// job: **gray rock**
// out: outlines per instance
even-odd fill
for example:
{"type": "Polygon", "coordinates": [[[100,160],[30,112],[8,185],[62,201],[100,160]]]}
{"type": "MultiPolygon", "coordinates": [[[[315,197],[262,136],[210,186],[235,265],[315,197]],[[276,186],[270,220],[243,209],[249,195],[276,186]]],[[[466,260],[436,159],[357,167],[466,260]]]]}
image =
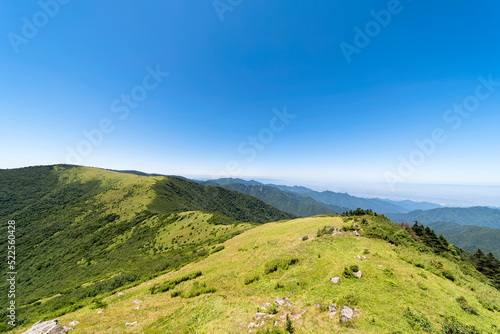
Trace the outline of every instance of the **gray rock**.
{"type": "Polygon", "coordinates": [[[336,304],[337,303],[334,303],[328,306],[328,310],[331,315],[336,314],[338,310],[336,304]]]}
{"type": "Polygon", "coordinates": [[[361,278],[362,276],[362,272],[360,271],[355,272],[353,273],[356,277],[361,278]]]}
{"type": "Polygon", "coordinates": [[[360,233],[359,232],[355,230],[354,233],[355,236],[360,236],[360,233]]]}
{"type": "Polygon", "coordinates": [[[353,310],[346,306],[344,306],[341,311],[341,313],[340,318],[342,322],[346,322],[352,319],[354,315],[354,314],[353,310]]]}
{"type": "Polygon", "coordinates": [[[68,332],[67,330],[57,324],[57,320],[51,320],[44,322],[40,322],[34,325],[32,328],[22,334],[67,334],[68,332]]]}
{"type": "Polygon", "coordinates": [[[125,326],[133,326],[137,325],[137,321],[135,321],[131,323],[126,323],[125,326]]]}
{"type": "Polygon", "coordinates": [[[275,302],[277,303],[278,307],[287,306],[292,306],[292,304],[290,300],[288,298],[284,297],[285,298],[277,298],[275,302]]]}
{"type": "Polygon", "coordinates": [[[338,284],[340,282],[340,278],[338,277],[333,277],[335,278],[331,278],[330,282],[336,284],[338,284]]]}
{"type": "Polygon", "coordinates": [[[79,324],[81,322],[77,321],[73,321],[69,323],[68,326],[73,327],[79,324]]]}

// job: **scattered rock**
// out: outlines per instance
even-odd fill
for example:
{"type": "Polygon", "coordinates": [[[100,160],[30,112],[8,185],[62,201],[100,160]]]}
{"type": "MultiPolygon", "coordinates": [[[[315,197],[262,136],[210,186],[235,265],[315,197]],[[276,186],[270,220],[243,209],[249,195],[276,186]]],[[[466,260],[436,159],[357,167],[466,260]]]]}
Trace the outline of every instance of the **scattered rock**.
{"type": "Polygon", "coordinates": [[[366,260],[367,260],[367,257],[366,256],[362,256],[363,259],[366,260]]]}
{"type": "Polygon", "coordinates": [[[58,325],[58,321],[56,319],[44,322],[39,322],[32,327],[32,328],[22,334],[67,334],[68,332],[66,329],[58,325]]]}
{"type": "Polygon", "coordinates": [[[259,309],[262,309],[260,310],[266,311],[268,307],[269,308],[271,305],[271,303],[267,303],[259,309]]]}
{"type": "Polygon", "coordinates": [[[331,315],[332,315],[336,314],[338,310],[336,304],[337,303],[334,303],[328,306],[328,310],[330,314],[331,315]]]}
{"type": "Polygon", "coordinates": [[[378,267],[384,267],[382,265],[378,265],[378,267]]]}
{"type": "Polygon", "coordinates": [[[136,300],[131,303],[138,304],[142,303],[142,301],[141,301],[136,300]]]}
{"type": "Polygon", "coordinates": [[[118,296],[122,296],[125,294],[123,292],[119,292],[118,295],[118,296]]]}
{"type": "Polygon", "coordinates": [[[360,233],[359,232],[355,230],[354,233],[355,236],[360,236],[360,233]]]}
{"type": "Polygon", "coordinates": [[[277,303],[278,307],[287,306],[292,306],[292,304],[290,300],[288,298],[284,297],[285,298],[277,298],[275,302],[277,303]]]}
{"type": "Polygon", "coordinates": [[[133,326],[137,325],[137,321],[135,321],[131,323],[126,323],[125,326],[133,326]]]}
{"type": "Polygon", "coordinates": [[[252,322],[246,327],[251,328],[252,328],[256,325],[254,324],[256,323],[252,322]]]}
{"type": "Polygon", "coordinates": [[[140,309],[140,306],[137,306],[137,307],[133,309],[138,310],[140,309]]]}
{"type": "Polygon", "coordinates": [[[333,277],[335,278],[331,278],[330,282],[336,284],[340,282],[340,278],[338,277],[333,277]]]}
{"type": "Polygon", "coordinates": [[[353,272],[353,273],[356,277],[361,278],[362,276],[362,272],[360,271],[356,271],[358,272],[353,272]]]}
{"type": "Polygon", "coordinates": [[[359,255],[356,256],[357,259],[361,259],[361,256],[359,255]]]}
{"type": "Polygon", "coordinates": [[[351,320],[354,316],[354,313],[352,309],[346,306],[342,306],[344,307],[342,308],[340,318],[342,322],[346,322],[351,320]]]}
{"type": "Polygon", "coordinates": [[[73,327],[79,324],[81,322],[77,321],[73,321],[69,323],[68,326],[73,327]]]}
{"type": "Polygon", "coordinates": [[[98,311],[97,314],[103,314],[103,311],[98,311]]]}

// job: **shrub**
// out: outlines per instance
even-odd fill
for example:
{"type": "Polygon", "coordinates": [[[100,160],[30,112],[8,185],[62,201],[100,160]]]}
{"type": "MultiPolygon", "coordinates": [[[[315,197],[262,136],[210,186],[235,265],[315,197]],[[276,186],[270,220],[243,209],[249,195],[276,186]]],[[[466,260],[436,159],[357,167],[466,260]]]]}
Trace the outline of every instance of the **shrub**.
{"type": "Polygon", "coordinates": [[[225,247],[222,245],[216,247],[209,253],[212,254],[218,252],[224,249],[225,247]]]}
{"type": "Polygon", "coordinates": [[[302,237],[302,241],[305,241],[309,239],[309,237],[310,236],[306,235],[302,237]]]}
{"type": "Polygon", "coordinates": [[[299,260],[296,258],[284,258],[282,259],[275,259],[268,262],[265,265],[264,271],[266,275],[272,273],[276,271],[280,268],[284,270],[288,270],[289,266],[296,264],[299,260]]]}
{"type": "Polygon", "coordinates": [[[284,288],[284,285],[278,282],[278,284],[277,282],[274,288],[275,289],[277,290],[278,289],[284,288]]]}
{"type": "Polygon", "coordinates": [[[405,316],[409,324],[415,329],[421,329],[425,331],[430,333],[434,332],[433,326],[432,325],[430,321],[423,315],[419,315],[415,313],[413,313],[409,307],[405,313],[405,316]]]}
{"type": "Polygon", "coordinates": [[[354,274],[354,272],[358,272],[359,270],[359,269],[358,265],[352,265],[351,264],[350,269],[354,274]]]}
{"type": "Polygon", "coordinates": [[[288,314],[287,313],[286,320],[286,324],[285,328],[286,332],[290,333],[294,333],[295,331],[294,327],[293,326],[292,320],[290,319],[288,314]]]}
{"type": "Polygon", "coordinates": [[[182,291],[174,291],[171,293],[171,297],[174,298],[180,296],[182,296],[182,291]]]}
{"type": "Polygon", "coordinates": [[[356,278],[356,277],[353,272],[350,268],[345,267],[343,272],[342,275],[346,278],[356,278]]]}
{"type": "Polygon", "coordinates": [[[469,314],[478,315],[477,309],[476,309],[468,303],[466,299],[462,296],[460,298],[459,296],[456,300],[462,309],[469,314]]]}
{"type": "Polygon", "coordinates": [[[275,304],[273,304],[266,309],[266,313],[271,314],[277,314],[278,312],[277,305],[275,304]]]}
{"type": "Polygon", "coordinates": [[[179,284],[185,281],[191,280],[196,278],[202,275],[202,271],[198,271],[181,277],[177,279],[167,281],[162,284],[156,284],[150,288],[151,295],[152,294],[159,293],[168,291],[174,288],[179,284]]]}
{"type": "Polygon", "coordinates": [[[187,293],[186,298],[191,298],[196,297],[203,294],[213,293],[216,292],[216,289],[212,287],[207,287],[205,282],[201,284],[198,282],[194,282],[194,283],[191,290],[187,293]]]}
{"type": "Polygon", "coordinates": [[[248,285],[254,282],[259,280],[261,278],[258,276],[251,276],[253,277],[249,277],[245,278],[244,284],[247,285],[248,285]]]}
{"type": "Polygon", "coordinates": [[[443,276],[448,279],[452,281],[455,281],[455,278],[452,272],[448,269],[443,269],[442,272],[443,276]]]}
{"type": "Polygon", "coordinates": [[[473,325],[465,325],[459,322],[458,321],[455,317],[451,316],[451,317],[446,318],[443,324],[443,333],[446,334],[480,334],[480,330],[479,332],[473,325]]]}
{"type": "Polygon", "coordinates": [[[384,273],[386,276],[393,277],[394,275],[394,274],[392,270],[388,268],[386,268],[384,269],[384,273]]]}
{"type": "Polygon", "coordinates": [[[107,307],[108,305],[107,303],[102,301],[103,300],[94,300],[93,302],[93,306],[92,304],[91,309],[102,309],[107,307]]]}

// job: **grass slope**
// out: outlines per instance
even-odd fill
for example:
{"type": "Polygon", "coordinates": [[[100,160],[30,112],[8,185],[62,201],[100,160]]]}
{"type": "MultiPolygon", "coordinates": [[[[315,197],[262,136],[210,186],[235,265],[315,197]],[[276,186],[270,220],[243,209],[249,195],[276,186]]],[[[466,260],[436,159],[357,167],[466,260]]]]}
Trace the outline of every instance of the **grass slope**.
{"type": "Polygon", "coordinates": [[[407,234],[382,216],[350,217],[325,216],[298,219],[258,226],[224,242],[224,247],[207,258],[124,291],[122,296],[114,292],[93,307],[86,307],[59,318],[61,325],[74,320],[80,321],[72,333],[223,333],[264,332],[277,322],[275,333],[284,333],[288,313],[296,333],[497,333],[500,322],[500,292],[483,282],[483,278],[476,271],[451,257],[440,257],[417,246],[407,234]],[[255,319],[258,308],[281,297],[289,298],[293,306],[277,309],[277,314],[260,327],[247,327],[252,323],[261,323],[255,319]],[[334,301],[340,309],[345,305],[358,308],[362,314],[347,326],[340,323],[338,313],[331,318],[326,308],[334,301]],[[378,238],[355,237],[350,231],[334,237],[329,234],[318,237],[317,232],[327,225],[352,230],[353,223],[361,224],[367,234],[378,238]],[[344,268],[356,264],[364,275],[361,279],[343,277],[344,268]],[[330,283],[331,277],[342,277],[339,285],[330,283]],[[169,290],[152,294],[151,287],[169,290]],[[137,321],[137,325],[128,327],[124,323],[137,321]],[[394,245],[380,238],[388,238],[400,246],[394,245]],[[474,326],[477,331],[466,330],[467,326],[474,326]]]}
{"type": "MultiPolygon", "coordinates": [[[[152,278],[159,274],[208,256],[216,245],[260,223],[292,217],[253,197],[227,190],[221,191],[175,177],[146,176],[85,167],[59,165],[26,168],[0,171],[0,220],[6,222],[0,226],[0,232],[6,236],[7,220],[16,220],[16,267],[18,274],[16,303],[22,307],[17,323],[31,322],[40,318],[57,316],[89,304],[92,299],[121,287],[152,278]]],[[[6,309],[0,311],[0,331],[5,329],[6,309]]],[[[0,241],[0,251],[6,254],[7,237],[0,241]]],[[[5,304],[8,294],[0,294],[0,303],[5,304]]],[[[7,273],[6,262],[0,262],[0,270],[7,273]]],[[[7,281],[1,281],[0,288],[6,292],[7,281]]]]}

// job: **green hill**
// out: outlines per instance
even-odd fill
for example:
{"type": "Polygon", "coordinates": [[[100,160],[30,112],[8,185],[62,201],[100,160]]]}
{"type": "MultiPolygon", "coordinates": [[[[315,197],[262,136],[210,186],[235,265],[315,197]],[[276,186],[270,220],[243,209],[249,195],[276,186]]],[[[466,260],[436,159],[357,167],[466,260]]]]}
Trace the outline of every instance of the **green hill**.
{"type": "Polygon", "coordinates": [[[448,240],[455,245],[470,252],[475,252],[478,248],[487,253],[492,252],[495,257],[500,259],[500,229],[495,229],[486,227],[469,225],[463,225],[447,222],[435,222],[428,225],[437,232],[435,233],[442,234],[448,240]]]}
{"type": "MultiPolygon", "coordinates": [[[[18,305],[25,305],[18,319],[19,323],[32,320],[39,316],[55,316],[86,305],[89,299],[122,286],[147,279],[205,257],[220,243],[258,224],[293,217],[251,196],[220,188],[203,186],[181,178],[157,176],[144,176],[92,168],[62,165],[0,170],[0,220],[4,222],[0,229],[1,235],[7,235],[7,220],[16,220],[16,269],[19,274],[16,287],[18,305]]],[[[1,238],[0,250],[7,255],[7,238],[1,238]]],[[[7,261],[2,261],[0,267],[1,272],[7,272],[7,261]]],[[[7,300],[7,293],[0,295],[0,302],[4,305],[7,300]]],[[[6,291],[7,283],[4,279],[0,284],[1,291],[6,291]]],[[[5,311],[1,311],[0,317],[5,320],[5,311]]]]}
{"type": "MultiPolygon", "coordinates": [[[[259,225],[223,243],[224,248],[206,258],[131,288],[102,295],[93,304],[59,317],[59,323],[64,324],[77,320],[73,333],[249,333],[498,333],[500,321],[500,292],[489,285],[484,277],[463,261],[452,245],[447,247],[448,251],[439,255],[412,236],[407,227],[391,223],[385,217],[367,213],[357,216],[322,216],[259,225]],[[340,311],[344,306],[359,309],[360,315],[347,322],[340,321],[340,311]],[[336,302],[338,313],[330,313],[329,306],[336,302]],[[352,270],[362,271],[361,278],[353,277],[352,270]],[[331,277],[340,277],[340,283],[336,284],[330,282],[331,277]],[[333,229],[340,230],[341,234],[331,235],[333,229]],[[277,307],[277,298],[288,298],[278,300],[285,305],[277,307]],[[354,230],[360,230],[361,236],[354,236],[354,230]],[[136,322],[132,327],[124,325],[136,322]]],[[[21,333],[21,328],[14,333],[21,333]]]]}

